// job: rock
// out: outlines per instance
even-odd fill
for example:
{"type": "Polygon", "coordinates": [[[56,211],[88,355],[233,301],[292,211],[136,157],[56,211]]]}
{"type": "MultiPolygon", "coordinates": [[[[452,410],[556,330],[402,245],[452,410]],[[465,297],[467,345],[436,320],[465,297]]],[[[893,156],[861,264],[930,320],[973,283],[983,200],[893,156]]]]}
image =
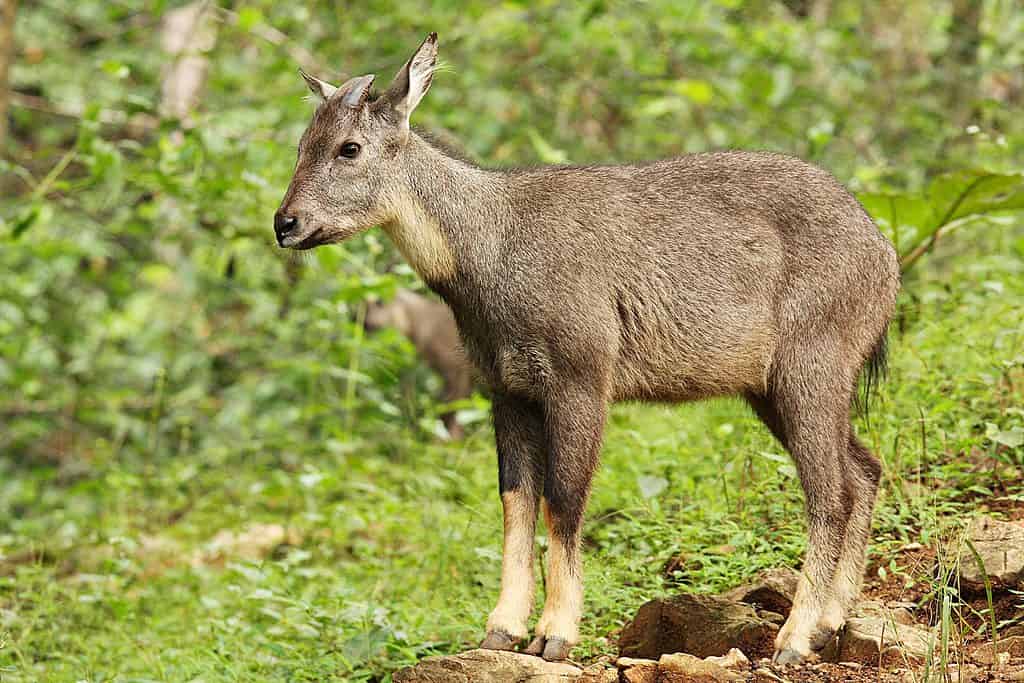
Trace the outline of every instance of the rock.
{"type": "Polygon", "coordinates": [[[903,603],[890,603],[886,604],[875,600],[866,600],[857,604],[851,611],[850,617],[878,617],[897,624],[912,626],[917,624],[912,611],[903,603]]]}
{"type": "Polygon", "coordinates": [[[913,625],[917,623],[917,618],[914,616],[918,606],[912,602],[898,602],[891,602],[886,605],[895,621],[902,624],[909,625],[913,625]]]}
{"type": "Polygon", "coordinates": [[[749,667],[750,661],[743,652],[736,648],[732,648],[725,656],[716,656],[706,657],[705,660],[727,669],[744,669],[749,667]]]}
{"type": "Polygon", "coordinates": [[[585,668],[576,683],[619,683],[619,672],[614,668],[609,668],[603,664],[595,664],[585,668]]]}
{"type": "Polygon", "coordinates": [[[975,651],[973,657],[978,663],[990,665],[999,663],[999,655],[1003,654],[1007,655],[1006,659],[1024,658],[1024,636],[1012,636],[1005,638],[1000,638],[996,643],[988,642],[978,647],[975,651]]]}
{"type": "Polygon", "coordinates": [[[414,666],[403,669],[394,674],[393,681],[397,683],[564,683],[578,680],[583,672],[578,667],[564,662],[548,662],[538,657],[515,652],[475,649],[457,655],[430,657],[423,660],[414,666]]]}
{"type": "Polygon", "coordinates": [[[669,598],[653,600],[641,606],[633,620],[624,627],[619,640],[620,656],[653,658],[672,653],[688,653],[700,658],[724,655],[734,647],[757,656],[771,653],[778,626],[758,616],[751,606],[717,597],[681,594],[669,598]]]}
{"type": "Polygon", "coordinates": [[[966,543],[959,550],[959,561],[961,585],[970,590],[977,591],[984,590],[984,578],[986,574],[995,588],[1013,588],[1024,579],[1024,525],[996,520],[992,518],[983,516],[975,519],[968,530],[968,537],[979,555],[984,569],[984,573],[966,543]]]}
{"type": "Polygon", "coordinates": [[[917,622],[912,612],[902,607],[890,608],[891,619],[898,624],[909,626],[913,626],[917,624],[917,622]]]}
{"type": "Polygon", "coordinates": [[[772,671],[766,667],[756,668],[753,674],[753,680],[757,683],[788,683],[785,679],[781,678],[772,671]]]}
{"type": "Polygon", "coordinates": [[[791,609],[800,575],[797,571],[790,568],[779,568],[762,572],[753,583],[741,586],[724,593],[722,597],[726,599],[758,606],[766,610],[782,615],[787,615],[791,609]]]}
{"type": "Polygon", "coordinates": [[[658,677],[658,662],[650,659],[624,657],[620,657],[617,661],[617,665],[621,674],[621,679],[627,683],[657,683],[658,677]]]}
{"type": "Polygon", "coordinates": [[[658,683],[726,683],[743,680],[743,676],[730,671],[707,659],[701,659],[689,654],[678,653],[663,655],[658,662],[658,683]]]}
{"type": "Polygon", "coordinates": [[[891,618],[881,615],[850,617],[839,637],[838,645],[835,651],[822,653],[823,658],[847,662],[878,663],[881,654],[882,663],[894,664],[908,661],[922,661],[927,659],[935,645],[936,639],[931,630],[920,626],[911,626],[897,623],[891,618]]]}

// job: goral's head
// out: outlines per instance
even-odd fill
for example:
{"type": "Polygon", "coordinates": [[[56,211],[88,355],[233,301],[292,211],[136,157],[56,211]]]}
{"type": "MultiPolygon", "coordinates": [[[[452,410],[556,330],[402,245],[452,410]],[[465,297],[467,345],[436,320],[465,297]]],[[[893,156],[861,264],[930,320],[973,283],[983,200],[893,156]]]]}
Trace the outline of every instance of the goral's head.
{"type": "Polygon", "coordinates": [[[280,247],[303,249],[339,242],[369,227],[392,220],[389,197],[393,197],[404,167],[404,153],[410,136],[409,117],[430,86],[436,63],[437,35],[432,32],[401,69],[385,92],[378,97],[371,96],[374,75],[357,76],[338,87],[302,73],[319,104],[310,124],[299,142],[298,157],[293,177],[274,219],[274,229],[280,247]]]}

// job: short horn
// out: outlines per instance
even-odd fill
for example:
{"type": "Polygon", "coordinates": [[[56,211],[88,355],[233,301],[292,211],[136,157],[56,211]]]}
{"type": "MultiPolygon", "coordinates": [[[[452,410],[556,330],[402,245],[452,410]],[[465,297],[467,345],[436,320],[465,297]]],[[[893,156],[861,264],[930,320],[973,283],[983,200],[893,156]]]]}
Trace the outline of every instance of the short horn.
{"type": "Polygon", "coordinates": [[[352,78],[339,88],[338,92],[343,93],[342,98],[342,103],[349,108],[357,108],[361,106],[369,95],[371,85],[374,81],[375,75],[369,74],[352,78]]]}

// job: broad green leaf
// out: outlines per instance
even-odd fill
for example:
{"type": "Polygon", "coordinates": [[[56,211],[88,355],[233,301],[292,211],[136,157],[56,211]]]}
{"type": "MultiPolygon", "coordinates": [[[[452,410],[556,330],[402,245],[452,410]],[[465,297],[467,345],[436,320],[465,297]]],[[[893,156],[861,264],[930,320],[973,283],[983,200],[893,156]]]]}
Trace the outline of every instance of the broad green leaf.
{"type": "Polygon", "coordinates": [[[1024,174],[1001,174],[978,170],[967,170],[942,175],[931,182],[921,195],[886,193],[865,193],[858,196],[862,204],[893,241],[902,259],[921,247],[938,232],[958,221],[974,217],[1024,209],[1024,174]]]}
{"type": "Polygon", "coordinates": [[[986,423],[986,437],[993,442],[1011,448],[1016,448],[1024,445],[1024,428],[1016,426],[1008,429],[1002,429],[994,423],[986,423]]]}
{"type": "Polygon", "coordinates": [[[909,195],[866,193],[857,197],[879,226],[891,239],[901,255],[909,251],[932,232],[933,214],[931,206],[926,198],[909,195]]]}

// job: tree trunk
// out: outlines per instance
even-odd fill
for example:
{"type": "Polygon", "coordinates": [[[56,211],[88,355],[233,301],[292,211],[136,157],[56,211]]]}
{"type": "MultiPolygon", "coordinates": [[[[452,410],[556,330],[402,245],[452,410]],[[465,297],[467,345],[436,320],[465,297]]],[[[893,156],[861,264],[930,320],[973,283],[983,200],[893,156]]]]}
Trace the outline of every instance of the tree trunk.
{"type": "Polygon", "coordinates": [[[188,4],[167,12],[163,18],[161,40],[165,51],[170,58],[163,70],[160,109],[163,115],[178,120],[183,127],[191,128],[193,124],[191,117],[192,112],[199,102],[206,80],[209,68],[207,54],[215,47],[218,25],[212,4],[209,0],[195,0],[188,4]]]}
{"type": "Polygon", "coordinates": [[[0,0],[0,155],[5,149],[8,131],[8,111],[10,99],[9,70],[14,56],[14,23],[17,0],[0,0]]]}
{"type": "Polygon", "coordinates": [[[947,75],[950,80],[949,94],[951,110],[954,114],[956,123],[962,127],[975,113],[975,102],[977,95],[977,63],[978,53],[982,38],[981,31],[981,21],[983,13],[983,0],[952,0],[952,16],[948,34],[949,41],[944,60],[947,75]]]}
{"type": "Polygon", "coordinates": [[[808,0],[781,0],[781,2],[789,11],[793,15],[797,18],[804,19],[809,15],[811,2],[808,0]]]}
{"type": "Polygon", "coordinates": [[[976,64],[978,51],[981,41],[980,27],[983,5],[982,0],[952,0],[952,19],[949,31],[950,40],[947,54],[954,61],[965,66],[972,66],[976,64]]]}
{"type": "Polygon", "coordinates": [[[781,2],[794,17],[800,19],[812,19],[818,26],[822,25],[827,21],[831,7],[831,0],[780,0],[781,2]]]}

